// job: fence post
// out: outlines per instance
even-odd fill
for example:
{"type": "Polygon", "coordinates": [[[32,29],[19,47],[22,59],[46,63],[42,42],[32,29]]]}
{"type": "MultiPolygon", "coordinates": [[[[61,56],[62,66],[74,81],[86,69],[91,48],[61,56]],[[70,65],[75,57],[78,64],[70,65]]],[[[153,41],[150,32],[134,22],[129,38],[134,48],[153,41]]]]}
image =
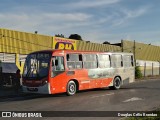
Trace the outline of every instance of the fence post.
{"type": "Polygon", "coordinates": [[[153,71],[154,73],[153,66],[153,61],[152,64],[152,77],[153,75],[153,71]]]}
{"type": "Polygon", "coordinates": [[[146,75],[145,76],[146,73],[146,61],[144,64],[144,78],[146,75]]]}

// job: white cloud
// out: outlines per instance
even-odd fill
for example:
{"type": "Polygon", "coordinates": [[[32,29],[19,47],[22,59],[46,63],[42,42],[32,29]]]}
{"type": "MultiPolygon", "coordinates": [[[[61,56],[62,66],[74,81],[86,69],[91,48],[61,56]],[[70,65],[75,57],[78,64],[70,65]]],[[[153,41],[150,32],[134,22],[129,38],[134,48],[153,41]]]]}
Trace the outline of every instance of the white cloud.
{"type": "Polygon", "coordinates": [[[146,13],[150,7],[146,6],[144,6],[140,8],[132,11],[131,10],[123,9],[123,11],[122,11],[126,16],[128,18],[135,18],[140,16],[146,13]]]}
{"type": "Polygon", "coordinates": [[[133,40],[140,41],[147,44],[148,43],[149,44],[150,43],[154,45],[159,45],[160,47],[160,41],[159,34],[160,36],[160,31],[155,31],[157,30],[153,31],[147,30],[145,31],[141,31],[129,33],[130,35],[130,39],[133,40]]]}
{"type": "Polygon", "coordinates": [[[81,21],[79,22],[84,21],[85,21],[91,18],[92,16],[88,14],[82,13],[47,13],[43,14],[43,16],[49,18],[53,20],[67,21],[71,21],[70,22],[72,21],[77,22],[81,21]]]}
{"type": "Polygon", "coordinates": [[[148,44],[151,43],[153,45],[160,46],[160,41],[159,34],[160,36],[160,31],[143,31],[139,32],[141,31],[129,32],[123,32],[117,33],[102,31],[96,30],[92,30],[90,31],[86,32],[88,33],[83,33],[82,36],[83,39],[88,41],[89,40],[96,43],[103,43],[105,41],[109,41],[111,43],[116,43],[121,42],[121,39],[133,41],[134,40],[136,40],[136,42],[140,42],[148,44]]]}
{"type": "Polygon", "coordinates": [[[25,30],[30,30],[28,31],[36,30],[38,29],[43,31],[43,28],[47,30],[48,33],[50,31],[46,29],[48,28],[52,31],[54,32],[58,30],[64,30],[68,28],[74,27],[74,22],[76,26],[77,25],[79,24],[79,25],[83,24],[83,22],[89,21],[92,17],[93,16],[88,14],[82,13],[41,13],[41,15],[37,14],[27,13],[26,14],[22,13],[18,14],[14,13],[0,13],[0,23],[2,24],[1,27],[14,29],[25,30]]]}
{"type": "Polygon", "coordinates": [[[104,6],[112,4],[115,4],[121,1],[119,0],[80,0],[82,1],[70,3],[66,6],[70,6],[70,7],[75,9],[76,8],[83,8],[81,9],[85,8],[89,8],[93,7],[91,8],[95,7],[104,6]]]}
{"type": "Polygon", "coordinates": [[[130,30],[127,25],[131,23],[136,19],[144,15],[150,10],[150,6],[144,6],[137,8],[132,9],[125,7],[121,4],[117,4],[122,0],[81,0],[66,4],[62,3],[61,5],[54,5],[54,8],[51,3],[52,9],[48,9],[44,6],[42,7],[46,10],[41,9],[42,6],[40,6],[35,9],[36,6],[28,6],[24,8],[14,7],[17,8],[12,11],[0,12],[0,27],[17,30],[20,31],[33,32],[37,30],[39,34],[53,35],[58,34],[64,34],[67,38],[71,34],[76,33],[81,35],[83,39],[98,43],[103,43],[104,41],[108,41],[112,43],[118,42],[122,39],[140,40],[141,41],[145,40],[149,41],[154,44],[160,44],[159,42],[156,42],[156,40],[159,41],[159,32],[155,33],[151,32],[145,33],[137,31],[134,33],[129,33],[128,30],[130,30]],[[87,10],[84,8],[94,8],[93,11],[87,10]],[[105,8],[110,5],[110,10],[105,8]],[[117,34],[114,30],[119,31],[117,34]],[[112,4],[117,6],[112,7],[112,4]],[[121,27],[126,28],[122,30],[121,27]],[[102,7],[104,9],[98,9],[102,7]],[[33,10],[35,12],[29,12],[33,10]]]}
{"type": "Polygon", "coordinates": [[[117,26],[126,24],[130,21],[129,20],[137,18],[142,16],[146,13],[147,13],[150,8],[149,6],[144,6],[140,8],[135,10],[123,9],[125,8],[121,9],[120,10],[118,14],[114,14],[116,15],[115,18],[118,17],[116,20],[113,20],[113,26],[117,26]]]}

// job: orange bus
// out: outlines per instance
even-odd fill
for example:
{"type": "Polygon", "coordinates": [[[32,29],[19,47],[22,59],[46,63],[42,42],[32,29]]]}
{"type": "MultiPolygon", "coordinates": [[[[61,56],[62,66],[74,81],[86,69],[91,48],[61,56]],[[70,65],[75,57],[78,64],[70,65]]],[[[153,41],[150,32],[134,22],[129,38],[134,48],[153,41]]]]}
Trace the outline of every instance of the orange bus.
{"type": "Polygon", "coordinates": [[[23,72],[22,83],[22,87],[24,92],[36,93],[49,94],[61,93],[65,92],[69,95],[74,95],[77,91],[89,89],[98,88],[108,87],[112,89],[119,89],[123,83],[124,84],[129,83],[134,81],[134,58],[132,53],[98,52],[77,51],[67,50],[44,50],[40,51],[34,52],[28,55],[26,59],[23,72]]]}

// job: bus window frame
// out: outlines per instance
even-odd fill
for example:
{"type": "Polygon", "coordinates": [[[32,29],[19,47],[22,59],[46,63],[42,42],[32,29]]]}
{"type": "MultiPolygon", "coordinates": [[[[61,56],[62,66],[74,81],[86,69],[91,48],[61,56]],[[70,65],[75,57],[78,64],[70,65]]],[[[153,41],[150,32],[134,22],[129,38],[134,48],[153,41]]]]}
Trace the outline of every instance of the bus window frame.
{"type": "MultiPolygon", "coordinates": [[[[83,66],[84,69],[95,69],[99,68],[98,61],[98,55],[96,54],[88,53],[84,53],[83,55],[82,53],[83,66]],[[96,57],[96,67],[94,68],[85,68],[84,61],[85,63],[84,58],[85,55],[95,55],[96,57]]],[[[90,61],[93,62],[95,61],[90,61]]]]}

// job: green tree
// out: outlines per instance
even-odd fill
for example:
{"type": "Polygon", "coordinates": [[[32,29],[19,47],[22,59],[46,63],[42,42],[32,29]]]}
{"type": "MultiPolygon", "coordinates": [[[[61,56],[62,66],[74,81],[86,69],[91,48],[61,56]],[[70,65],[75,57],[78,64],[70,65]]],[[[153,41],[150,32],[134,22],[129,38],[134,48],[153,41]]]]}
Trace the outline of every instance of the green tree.
{"type": "Polygon", "coordinates": [[[82,37],[80,35],[76,34],[71,34],[69,37],[69,39],[82,40],[82,37]]]}
{"type": "Polygon", "coordinates": [[[142,78],[142,74],[139,66],[136,66],[135,69],[135,77],[136,79],[141,78],[142,78]]]}
{"type": "Polygon", "coordinates": [[[65,38],[63,34],[56,34],[55,37],[58,37],[65,38]]]}
{"type": "Polygon", "coordinates": [[[110,42],[106,41],[104,42],[102,43],[104,44],[110,44],[110,42]]]}

